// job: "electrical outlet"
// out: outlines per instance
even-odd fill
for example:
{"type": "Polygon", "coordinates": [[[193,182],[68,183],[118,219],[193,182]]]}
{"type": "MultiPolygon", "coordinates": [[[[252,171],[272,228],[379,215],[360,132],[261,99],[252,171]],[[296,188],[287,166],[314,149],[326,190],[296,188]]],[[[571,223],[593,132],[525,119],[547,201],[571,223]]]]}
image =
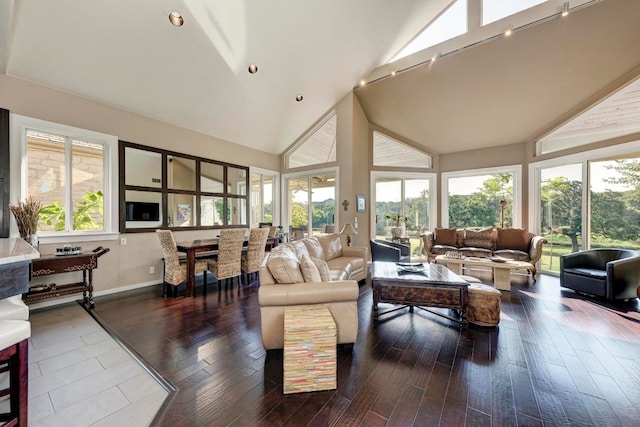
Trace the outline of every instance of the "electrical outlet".
{"type": "Polygon", "coordinates": [[[149,269],[149,274],[154,274],[155,272],[155,268],[154,266],[150,266],[149,269]]]}
{"type": "Polygon", "coordinates": [[[120,241],[120,245],[124,246],[127,245],[127,238],[121,238],[120,241]]]}

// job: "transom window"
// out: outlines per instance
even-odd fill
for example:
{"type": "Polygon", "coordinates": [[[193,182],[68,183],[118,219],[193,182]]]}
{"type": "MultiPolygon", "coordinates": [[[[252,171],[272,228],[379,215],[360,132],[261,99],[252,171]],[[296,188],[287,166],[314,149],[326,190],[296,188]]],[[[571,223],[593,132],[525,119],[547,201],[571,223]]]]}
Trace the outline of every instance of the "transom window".
{"type": "Polygon", "coordinates": [[[337,118],[336,112],[333,111],[317,126],[302,139],[290,152],[285,155],[286,168],[294,168],[337,161],[336,160],[336,140],[337,118]]]}
{"type": "Polygon", "coordinates": [[[373,162],[374,166],[405,167],[428,168],[432,168],[432,157],[423,153],[416,149],[408,146],[388,136],[374,130],[373,135],[373,162]]]}

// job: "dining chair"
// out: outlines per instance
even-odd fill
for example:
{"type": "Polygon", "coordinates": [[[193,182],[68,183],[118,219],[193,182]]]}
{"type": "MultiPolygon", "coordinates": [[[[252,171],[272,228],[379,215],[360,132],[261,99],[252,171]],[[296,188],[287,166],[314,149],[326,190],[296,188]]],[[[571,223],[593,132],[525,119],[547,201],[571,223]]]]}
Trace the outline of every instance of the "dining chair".
{"type": "Polygon", "coordinates": [[[257,273],[264,259],[265,253],[266,243],[270,233],[270,228],[252,228],[250,232],[248,244],[246,252],[242,254],[241,263],[241,269],[246,275],[248,284],[250,283],[251,275],[257,273]]]}
{"type": "Polygon", "coordinates": [[[241,259],[242,251],[246,229],[224,229],[220,230],[217,259],[208,260],[208,269],[217,279],[219,284],[221,280],[241,276],[241,259]]]}
{"type": "MultiPolygon", "coordinates": [[[[170,284],[172,288],[173,297],[177,296],[177,290],[178,286],[187,280],[187,266],[186,259],[181,259],[178,252],[173,234],[171,230],[165,230],[157,229],[156,233],[159,239],[163,253],[164,268],[163,279],[163,296],[166,297],[170,284]]],[[[196,260],[195,265],[195,274],[203,273],[203,288],[206,289],[207,279],[207,273],[208,265],[207,260],[196,260]]]]}

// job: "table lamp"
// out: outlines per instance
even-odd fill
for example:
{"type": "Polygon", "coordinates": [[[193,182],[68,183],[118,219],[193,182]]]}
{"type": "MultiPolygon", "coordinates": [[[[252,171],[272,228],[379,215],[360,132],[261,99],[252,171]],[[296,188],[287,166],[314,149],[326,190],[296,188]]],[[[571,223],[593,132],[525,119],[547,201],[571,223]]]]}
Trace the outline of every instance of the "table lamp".
{"type": "Polygon", "coordinates": [[[351,246],[351,235],[356,235],[358,234],[356,229],[350,224],[352,223],[346,223],[340,232],[340,235],[346,235],[346,242],[347,246],[351,246]]]}

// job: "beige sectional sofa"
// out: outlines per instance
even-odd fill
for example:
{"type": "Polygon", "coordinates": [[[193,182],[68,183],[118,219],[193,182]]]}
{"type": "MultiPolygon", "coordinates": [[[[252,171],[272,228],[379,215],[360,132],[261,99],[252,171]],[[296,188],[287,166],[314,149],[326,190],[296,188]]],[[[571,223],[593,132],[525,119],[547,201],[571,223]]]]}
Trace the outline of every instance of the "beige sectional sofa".
{"type": "MultiPolygon", "coordinates": [[[[482,257],[498,256],[509,259],[528,262],[535,266],[542,254],[543,244],[547,243],[546,239],[528,232],[522,229],[506,228],[467,228],[461,229],[437,228],[432,232],[422,233],[423,246],[430,261],[438,255],[443,255],[450,251],[456,251],[465,256],[482,257]]],[[[535,268],[532,272],[535,278],[535,268]]]]}
{"type": "Polygon", "coordinates": [[[321,304],[327,306],[332,314],[337,328],[337,340],[339,344],[354,343],[357,335],[358,327],[358,315],[357,302],[359,294],[358,280],[366,279],[368,251],[366,247],[344,247],[338,234],[327,234],[314,236],[280,245],[267,255],[259,271],[260,278],[259,299],[263,343],[266,350],[283,348],[284,322],[284,309],[288,306],[321,304]]]}

